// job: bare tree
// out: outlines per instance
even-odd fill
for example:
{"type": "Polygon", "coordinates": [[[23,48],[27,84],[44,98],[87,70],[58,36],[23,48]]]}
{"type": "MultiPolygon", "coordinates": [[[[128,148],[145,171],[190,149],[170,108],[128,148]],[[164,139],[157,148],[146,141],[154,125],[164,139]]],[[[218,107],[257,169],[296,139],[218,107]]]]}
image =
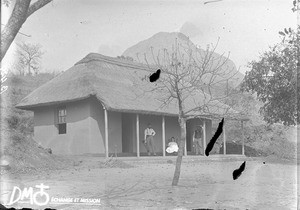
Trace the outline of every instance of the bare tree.
{"type": "Polygon", "coordinates": [[[23,44],[18,44],[17,56],[18,60],[18,70],[20,73],[24,73],[26,68],[27,70],[27,74],[31,75],[33,73],[36,75],[39,71],[39,67],[40,63],[43,53],[41,49],[42,48],[41,45],[37,44],[21,43],[23,44]]]}
{"type": "MultiPolygon", "coordinates": [[[[229,55],[226,57],[216,54],[215,51],[217,46],[208,46],[205,52],[189,46],[184,46],[181,44],[177,44],[177,39],[170,54],[165,48],[162,53],[158,52],[156,56],[151,48],[152,58],[155,62],[154,67],[161,69],[161,75],[154,88],[152,87],[148,90],[149,92],[158,91],[161,98],[157,99],[162,102],[162,107],[172,104],[178,107],[178,119],[181,130],[181,137],[174,175],[172,183],[173,186],[177,186],[179,180],[181,164],[185,146],[186,138],[186,124],[187,120],[197,117],[205,116],[219,119],[228,115],[234,110],[219,101],[224,100],[231,94],[229,90],[225,91],[227,94],[214,94],[214,88],[221,84],[226,88],[229,80],[230,82],[238,72],[231,68],[228,68],[227,64],[229,55]]],[[[145,61],[148,65],[148,67],[153,69],[153,63],[149,64],[146,54],[144,54],[145,61]]]]}
{"type": "Polygon", "coordinates": [[[15,70],[14,73],[16,71],[18,75],[20,75],[24,76],[25,74],[25,69],[23,65],[19,62],[13,64],[13,69],[15,70]]]}
{"type": "MultiPolygon", "coordinates": [[[[1,62],[11,44],[22,26],[29,16],[52,1],[53,0],[38,0],[34,2],[30,0],[16,0],[14,6],[13,10],[9,19],[3,30],[1,30],[1,62]]],[[[6,0],[2,3],[7,6],[12,3],[12,1],[6,0]]]]}

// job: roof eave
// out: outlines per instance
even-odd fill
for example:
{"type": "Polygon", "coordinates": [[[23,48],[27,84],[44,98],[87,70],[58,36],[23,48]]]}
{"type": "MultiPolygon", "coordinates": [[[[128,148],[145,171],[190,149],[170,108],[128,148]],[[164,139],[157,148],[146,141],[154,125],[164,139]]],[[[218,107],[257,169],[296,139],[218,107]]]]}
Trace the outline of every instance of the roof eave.
{"type": "Polygon", "coordinates": [[[49,102],[41,103],[26,105],[19,105],[19,104],[15,106],[16,108],[26,110],[33,110],[33,109],[47,106],[51,106],[56,105],[68,103],[82,100],[89,98],[92,95],[87,95],[89,96],[86,96],[78,98],[68,100],[54,101],[49,102]]]}

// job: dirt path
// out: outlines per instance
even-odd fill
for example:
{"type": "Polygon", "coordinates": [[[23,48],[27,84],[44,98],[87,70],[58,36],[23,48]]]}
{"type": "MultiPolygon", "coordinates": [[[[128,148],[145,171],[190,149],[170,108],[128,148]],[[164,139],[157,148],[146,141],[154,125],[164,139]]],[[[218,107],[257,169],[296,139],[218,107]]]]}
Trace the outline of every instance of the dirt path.
{"type": "Polygon", "coordinates": [[[97,164],[98,160],[97,158],[83,160],[82,164],[70,171],[57,171],[52,173],[35,176],[21,176],[21,180],[11,179],[13,184],[20,183],[24,186],[33,186],[42,183],[51,187],[47,191],[51,197],[96,198],[101,198],[101,206],[88,206],[67,204],[49,205],[58,209],[175,209],[180,207],[184,209],[202,208],[223,209],[296,209],[296,165],[262,163],[262,161],[248,161],[244,172],[235,182],[232,178],[232,171],[239,167],[242,161],[209,161],[191,160],[183,162],[180,181],[178,187],[170,187],[175,165],[167,163],[167,159],[163,159],[160,163],[150,162],[137,162],[127,161],[135,166],[131,168],[99,168],[97,164]]]}

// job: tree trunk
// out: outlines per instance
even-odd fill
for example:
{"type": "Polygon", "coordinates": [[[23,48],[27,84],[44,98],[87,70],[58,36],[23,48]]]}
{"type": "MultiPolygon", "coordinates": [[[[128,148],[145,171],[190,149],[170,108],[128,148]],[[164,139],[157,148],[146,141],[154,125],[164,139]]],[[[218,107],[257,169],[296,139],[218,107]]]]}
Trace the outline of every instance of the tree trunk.
{"type": "Polygon", "coordinates": [[[11,44],[15,38],[20,29],[29,16],[52,1],[53,0],[38,0],[33,3],[30,6],[31,0],[16,0],[12,13],[6,25],[2,31],[1,32],[1,62],[4,57],[11,44]]]}
{"type": "Polygon", "coordinates": [[[16,2],[14,8],[10,17],[6,25],[1,33],[1,62],[10,46],[18,32],[27,18],[27,12],[30,4],[30,0],[16,0],[16,2]]]}
{"type": "Polygon", "coordinates": [[[30,62],[28,65],[28,75],[31,75],[31,71],[30,62]]]}
{"type": "Polygon", "coordinates": [[[179,118],[181,130],[181,137],[179,145],[179,149],[177,158],[176,162],[176,166],[173,178],[172,185],[173,186],[177,186],[179,181],[180,174],[181,168],[182,159],[185,147],[186,137],[186,120],[183,118],[181,117],[179,118]]]}

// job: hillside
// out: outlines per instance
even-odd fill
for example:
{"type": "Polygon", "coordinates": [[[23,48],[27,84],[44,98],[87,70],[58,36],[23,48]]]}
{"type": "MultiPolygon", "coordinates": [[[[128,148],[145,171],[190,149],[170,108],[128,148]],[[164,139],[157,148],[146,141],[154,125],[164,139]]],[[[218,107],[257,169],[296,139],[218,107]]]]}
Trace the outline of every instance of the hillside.
{"type": "MultiPolygon", "coordinates": [[[[177,32],[167,33],[169,32],[160,32],[145,40],[139,42],[133,46],[125,50],[122,55],[126,57],[127,56],[132,57],[136,62],[146,63],[145,59],[145,55],[149,64],[156,64],[154,57],[158,56],[160,60],[163,60],[163,53],[165,48],[169,54],[171,53],[173,48],[176,41],[180,47],[182,53],[187,57],[186,49],[190,49],[195,56],[195,60],[200,59],[199,55],[203,56],[207,53],[205,48],[205,50],[198,47],[193,43],[189,39],[187,36],[181,33],[177,32]]],[[[227,73],[228,77],[234,75],[228,84],[232,87],[236,87],[242,80],[244,76],[242,73],[238,72],[234,63],[229,59],[222,68],[222,70],[227,73]]],[[[211,61],[213,62],[212,66],[217,66],[220,60],[224,61],[227,58],[216,53],[213,53],[211,61]]],[[[223,88],[218,88],[220,91],[223,88]]]]}
{"type": "Polygon", "coordinates": [[[13,107],[23,98],[35,89],[52,79],[55,76],[51,74],[40,74],[35,76],[28,76],[10,75],[3,85],[8,86],[8,90],[1,94],[1,150],[0,155],[1,159],[0,174],[7,173],[3,170],[9,169],[10,173],[20,173],[37,172],[40,170],[47,170],[63,168],[70,164],[70,163],[62,158],[56,156],[49,153],[49,151],[43,148],[39,147],[33,138],[33,128],[34,124],[33,119],[33,113],[29,111],[24,111],[13,107]],[[8,163],[10,167],[4,167],[8,163]]]}
{"type": "Polygon", "coordinates": [[[8,86],[8,90],[1,94],[1,125],[5,119],[6,122],[8,120],[7,119],[13,115],[19,114],[23,116],[24,117],[25,116],[31,118],[33,117],[33,113],[28,111],[20,110],[13,107],[18,103],[26,96],[31,92],[43,84],[49,81],[53,78],[54,78],[54,75],[46,73],[42,73],[44,74],[39,74],[35,76],[31,76],[27,75],[28,76],[14,75],[10,75],[4,83],[3,85],[8,86]]]}
{"type": "Polygon", "coordinates": [[[6,108],[11,108],[18,103],[26,96],[31,92],[40,86],[54,78],[53,74],[46,73],[42,73],[35,76],[25,75],[27,76],[17,75],[10,75],[4,83],[3,85],[8,86],[8,90],[4,92],[1,96],[1,107],[6,108]]]}

